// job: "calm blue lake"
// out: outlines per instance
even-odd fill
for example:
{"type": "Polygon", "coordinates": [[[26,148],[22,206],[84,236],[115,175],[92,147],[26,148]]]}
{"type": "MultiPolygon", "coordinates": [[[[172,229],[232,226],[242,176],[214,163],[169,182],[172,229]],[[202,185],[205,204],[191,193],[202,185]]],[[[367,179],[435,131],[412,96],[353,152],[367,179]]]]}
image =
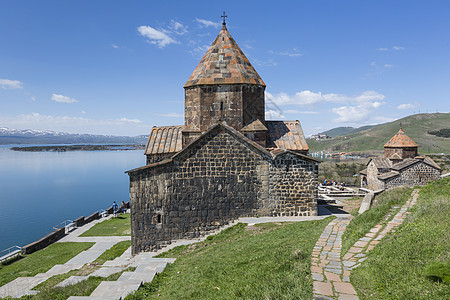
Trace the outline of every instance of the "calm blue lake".
{"type": "Polygon", "coordinates": [[[113,202],[129,201],[128,176],[124,171],[145,165],[144,150],[122,151],[85,151],[63,152],[21,152],[8,150],[11,146],[2,146],[0,148],[0,251],[11,246],[17,245],[22,246],[34,241],[53,231],[53,227],[68,219],[72,220],[80,216],[86,216],[94,212],[111,206],[113,202]]]}

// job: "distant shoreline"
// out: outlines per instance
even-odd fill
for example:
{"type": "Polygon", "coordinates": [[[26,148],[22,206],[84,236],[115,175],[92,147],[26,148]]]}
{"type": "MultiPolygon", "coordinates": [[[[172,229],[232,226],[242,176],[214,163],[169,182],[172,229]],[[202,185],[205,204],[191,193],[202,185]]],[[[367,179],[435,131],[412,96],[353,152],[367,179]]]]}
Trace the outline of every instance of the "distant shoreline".
{"type": "Polygon", "coordinates": [[[130,144],[126,145],[71,145],[49,146],[30,146],[12,147],[9,149],[13,151],[34,152],[55,152],[78,151],[120,151],[137,150],[141,150],[145,149],[145,145],[139,144],[130,144]]]}

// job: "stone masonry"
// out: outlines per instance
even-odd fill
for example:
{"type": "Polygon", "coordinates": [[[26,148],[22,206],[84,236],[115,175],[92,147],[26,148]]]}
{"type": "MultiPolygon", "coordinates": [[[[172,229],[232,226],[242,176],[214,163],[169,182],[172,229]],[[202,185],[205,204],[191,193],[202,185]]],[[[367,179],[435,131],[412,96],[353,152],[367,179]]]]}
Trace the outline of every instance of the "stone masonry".
{"type": "Polygon", "coordinates": [[[186,148],[168,160],[129,171],[130,179],[130,190],[132,242],[132,252],[153,251],[175,239],[198,237],[241,216],[311,216],[317,214],[317,205],[313,200],[316,192],[318,161],[303,155],[287,151],[272,153],[247,138],[227,125],[219,123],[186,148]]]}

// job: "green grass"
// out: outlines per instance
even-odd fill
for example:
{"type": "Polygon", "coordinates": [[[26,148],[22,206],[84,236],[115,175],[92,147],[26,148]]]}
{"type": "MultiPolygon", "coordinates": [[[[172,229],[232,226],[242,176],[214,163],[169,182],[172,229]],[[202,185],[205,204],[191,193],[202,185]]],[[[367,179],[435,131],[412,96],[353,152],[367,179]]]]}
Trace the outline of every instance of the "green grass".
{"type": "Polygon", "coordinates": [[[102,222],[95,225],[90,229],[84,233],[80,235],[81,237],[98,236],[130,236],[131,232],[130,219],[130,214],[123,214],[102,222]]]}
{"type": "Polygon", "coordinates": [[[81,252],[91,247],[95,243],[83,243],[67,242],[65,243],[54,243],[43,249],[30,254],[19,260],[9,265],[0,265],[0,286],[1,286],[19,277],[35,276],[36,274],[45,272],[57,264],[63,264],[81,252]]]}
{"type": "Polygon", "coordinates": [[[293,223],[269,223],[257,225],[250,227],[240,223],[202,242],[187,246],[176,247],[160,256],[167,257],[177,257],[176,263],[168,265],[164,271],[156,276],[152,283],[145,284],[133,295],[125,299],[250,299],[312,299],[312,281],[310,275],[310,256],[315,243],[325,227],[333,218],[328,218],[323,220],[293,223]]]}
{"type": "Polygon", "coordinates": [[[401,187],[385,191],[376,197],[377,204],[367,211],[360,215],[355,211],[355,217],[347,227],[343,235],[343,239],[341,255],[345,255],[349,248],[359,239],[365,236],[365,234],[369,232],[369,230],[379,223],[388,213],[392,207],[396,206],[400,207],[405,203],[410,196],[412,189],[405,187],[401,187]]]}
{"type": "Polygon", "coordinates": [[[112,260],[122,255],[131,245],[131,241],[123,241],[114,245],[114,246],[107,250],[96,259],[93,263],[93,264],[97,264],[101,265],[107,261],[112,260]]]}
{"type": "Polygon", "coordinates": [[[47,280],[35,287],[34,290],[44,291],[53,287],[71,276],[86,276],[90,274],[99,269],[102,264],[109,260],[112,260],[122,255],[125,250],[128,249],[131,244],[131,241],[123,241],[116,244],[101,255],[93,262],[89,264],[84,265],[81,269],[73,270],[69,272],[64,274],[60,274],[53,276],[47,280]]]}
{"type": "Polygon", "coordinates": [[[71,296],[89,296],[96,288],[102,281],[116,281],[124,271],[116,273],[105,278],[101,277],[90,277],[87,279],[76,284],[64,287],[48,287],[42,288],[38,294],[33,296],[25,296],[21,299],[46,300],[50,299],[55,300],[63,300],[67,299],[71,296]]]}
{"type": "Polygon", "coordinates": [[[450,293],[450,285],[445,283],[438,278],[439,274],[449,274],[450,248],[450,177],[435,182],[421,189],[418,202],[411,210],[411,214],[395,233],[389,235],[369,253],[368,258],[361,266],[353,270],[351,274],[351,280],[361,299],[449,299],[450,293]]]}

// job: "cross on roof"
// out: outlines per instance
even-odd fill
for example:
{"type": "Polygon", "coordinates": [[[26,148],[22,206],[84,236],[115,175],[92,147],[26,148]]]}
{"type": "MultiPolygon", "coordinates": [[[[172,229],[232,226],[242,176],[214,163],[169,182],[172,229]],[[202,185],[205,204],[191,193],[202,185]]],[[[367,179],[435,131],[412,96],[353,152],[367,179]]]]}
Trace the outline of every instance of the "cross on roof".
{"type": "Polygon", "coordinates": [[[223,25],[226,25],[225,17],[226,18],[229,16],[225,15],[225,11],[224,11],[222,16],[221,16],[223,19],[223,25]]]}

